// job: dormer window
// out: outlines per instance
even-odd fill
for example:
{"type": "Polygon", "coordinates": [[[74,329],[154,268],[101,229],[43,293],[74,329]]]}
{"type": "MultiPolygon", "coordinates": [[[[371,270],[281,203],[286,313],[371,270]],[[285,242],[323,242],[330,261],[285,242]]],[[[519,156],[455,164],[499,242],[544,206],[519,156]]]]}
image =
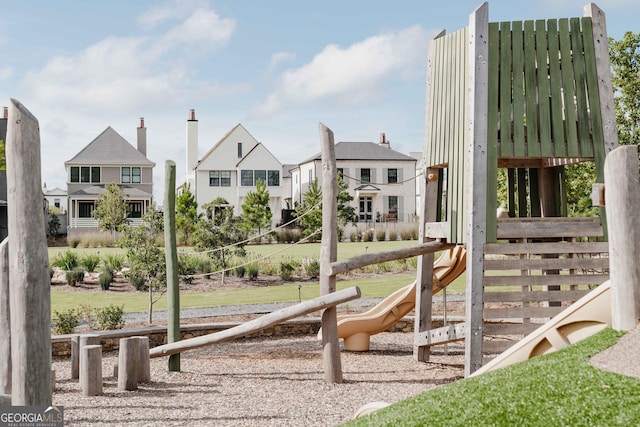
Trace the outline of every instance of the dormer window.
{"type": "Polygon", "coordinates": [[[125,184],[126,183],[141,183],[141,167],[122,167],[121,172],[121,183],[125,184]]]}
{"type": "Polygon", "coordinates": [[[101,175],[100,171],[100,167],[80,166],[70,166],[70,183],[101,183],[100,179],[101,175]]]}

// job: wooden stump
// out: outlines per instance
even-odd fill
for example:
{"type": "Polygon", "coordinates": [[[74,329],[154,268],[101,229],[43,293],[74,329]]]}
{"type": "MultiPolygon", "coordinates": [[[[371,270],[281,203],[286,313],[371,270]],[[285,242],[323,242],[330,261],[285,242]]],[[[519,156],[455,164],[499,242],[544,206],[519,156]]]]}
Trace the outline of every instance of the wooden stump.
{"type": "Polygon", "coordinates": [[[138,371],[139,350],[140,346],[138,338],[122,338],[119,343],[118,374],[118,391],[137,390],[138,376],[137,369],[138,371]]]}
{"type": "Polygon", "coordinates": [[[83,347],[90,345],[100,345],[100,336],[96,334],[83,334],[78,336],[78,341],[75,354],[74,353],[74,337],[72,337],[71,358],[72,371],[71,374],[72,379],[79,379],[79,373],[83,371],[82,362],[81,356],[83,347]],[[75,377],[74,375],[74,363],[77,367],[76,368],[75,377]]]}
{"type": "Polygon", "coordinates": [[[149,338],[145,336],[136,337],[139,342],[138,365],[138,383],[147,383],[151,381],[150,368],[149,343],[149,338]]]}
{"type": "Polygon", "coordinates": [[[81,348],[80,361],[81,368],[80,377],[80,383],[83,395],[84,396],[95,396],[103,394],[102,373],[102,345],[86,345],[81,348]]]}
{"type": "Polygon", "coordinates": [[[79,371],[80,349],[80,335],[73,335],[71,338],[71,357],[70,355],[71,363],[71,379],[79,379],[79,371]]]}

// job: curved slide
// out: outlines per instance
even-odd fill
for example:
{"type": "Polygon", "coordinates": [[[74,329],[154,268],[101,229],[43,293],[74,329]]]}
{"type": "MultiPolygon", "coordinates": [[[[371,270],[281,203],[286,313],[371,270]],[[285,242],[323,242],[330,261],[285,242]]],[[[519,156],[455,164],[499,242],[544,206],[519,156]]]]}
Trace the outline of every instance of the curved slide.
{"type": "MultiPolygon", "coordinates": [[[[344,349],[350,351],[369,351],[370,336],[388,329],[405,316],[415,307],[416,283],[410,285],[397,290],[378,304],[366,312],[354,314],[338,316],[338,337],[344,339],[344,349]]],[[[457,246],[444,252],[434,264],[433,295],[443,289],[464,272],[466,267],[466,252],[463,246],[457,246]]],[[[321,337],[321,330],[317,336],[321,337]]]]}

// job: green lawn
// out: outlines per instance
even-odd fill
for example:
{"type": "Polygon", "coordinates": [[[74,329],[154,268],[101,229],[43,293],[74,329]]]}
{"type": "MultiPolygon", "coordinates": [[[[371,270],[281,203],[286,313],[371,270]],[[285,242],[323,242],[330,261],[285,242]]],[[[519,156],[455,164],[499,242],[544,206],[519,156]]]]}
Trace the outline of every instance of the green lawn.
{"type": "Polygon", "coordinates": [[[347,423],[348,426],[566,426],[640,426],[640,379],[624,376],[594,368],[589,363],[590,357],[614,344],[622,335],[609,328],[585,340],[562,350],[473,378],[457,381],[394,404],[369,416],[347,423]]]}

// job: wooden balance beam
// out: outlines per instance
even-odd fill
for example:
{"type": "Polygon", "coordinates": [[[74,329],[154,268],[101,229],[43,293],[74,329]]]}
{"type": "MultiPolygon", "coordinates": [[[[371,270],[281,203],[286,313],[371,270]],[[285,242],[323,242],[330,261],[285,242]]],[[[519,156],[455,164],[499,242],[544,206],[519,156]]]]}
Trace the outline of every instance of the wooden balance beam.
{"type": "Polygon", "coordinates": [[[360,289],[356,286],[331,293],[320,297],[278,310],[242,324],[226,330],[202,336],[188,339],[152,348],[149,352],[150,358],[168,356],[192,349],[226,341],[250,334],[299,316],[330,307],[359,298],[361,295],[360,289]]]}

